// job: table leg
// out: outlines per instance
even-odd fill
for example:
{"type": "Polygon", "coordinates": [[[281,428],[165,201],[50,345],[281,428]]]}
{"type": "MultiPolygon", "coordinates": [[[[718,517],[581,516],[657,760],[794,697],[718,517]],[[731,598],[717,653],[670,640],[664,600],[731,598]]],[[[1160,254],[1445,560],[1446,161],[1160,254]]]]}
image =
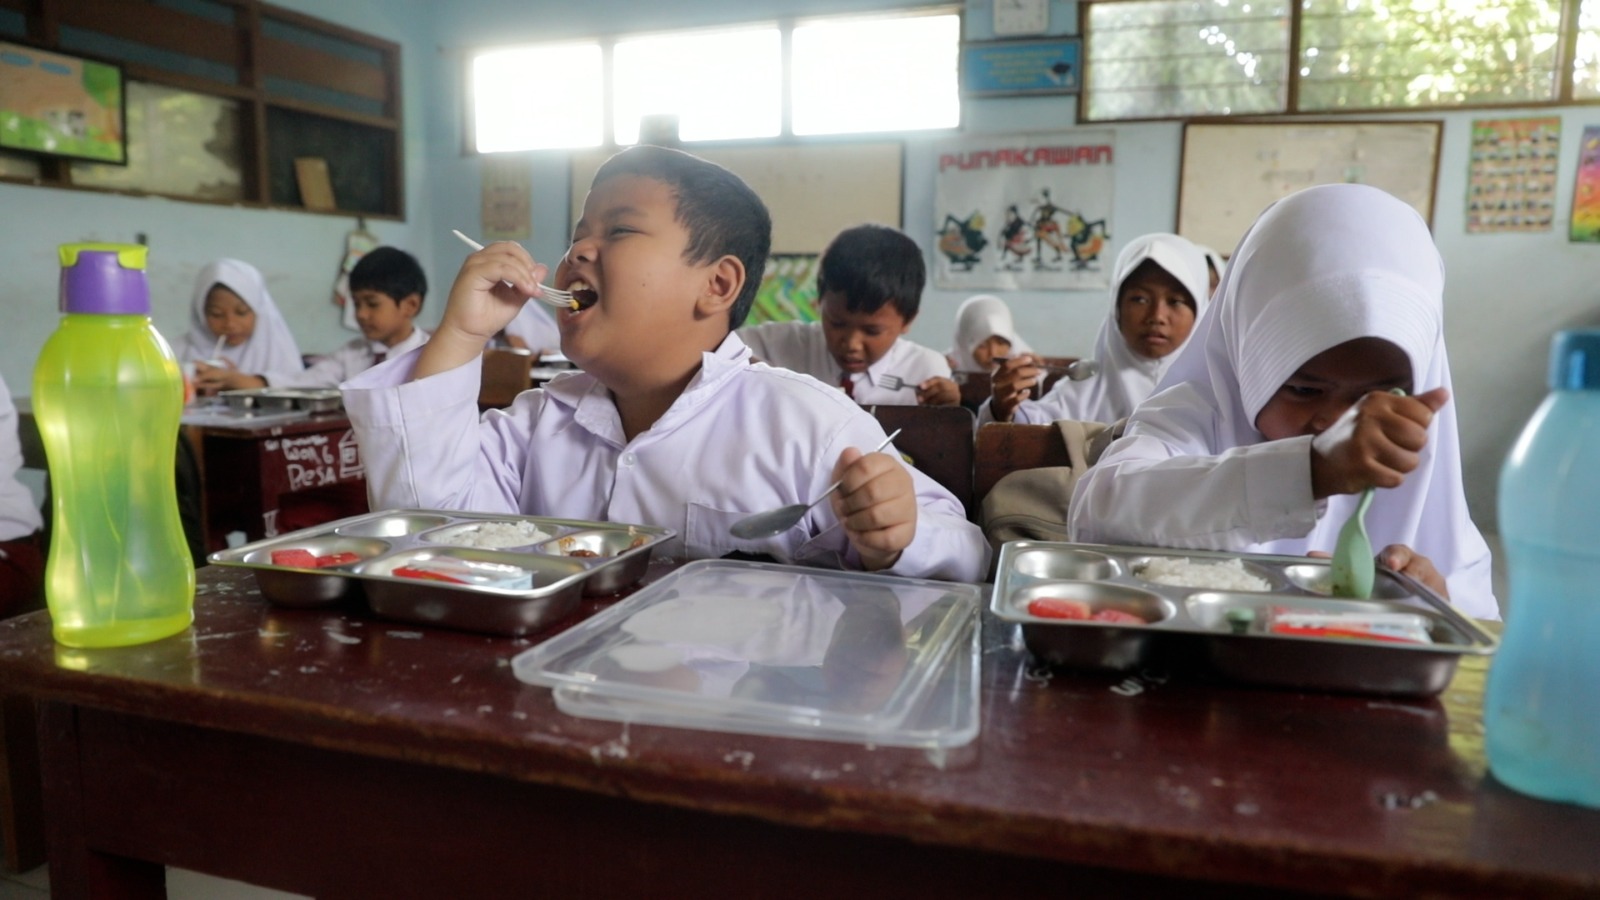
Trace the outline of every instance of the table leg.
{"type": "Polygon", "coordinates": [[[13,872],[28,871],[42,864],[46,857],[35,705],[31,697],[0,695],[0,837],[3,841],[3,867],[13,872]]]}

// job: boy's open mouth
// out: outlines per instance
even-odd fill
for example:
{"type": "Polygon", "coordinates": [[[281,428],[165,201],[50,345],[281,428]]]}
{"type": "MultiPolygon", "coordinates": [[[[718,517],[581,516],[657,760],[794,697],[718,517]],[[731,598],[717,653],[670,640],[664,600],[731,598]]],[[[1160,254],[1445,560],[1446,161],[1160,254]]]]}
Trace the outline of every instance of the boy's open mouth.
{"type": "Polygon", "coordinates": [[[591,287],[586,281],[576,280],[569,285],[568,290],[572,295],[577,304],[576,309],[580,311],[594,305],[598,302],[598,292],[591,287]]]}

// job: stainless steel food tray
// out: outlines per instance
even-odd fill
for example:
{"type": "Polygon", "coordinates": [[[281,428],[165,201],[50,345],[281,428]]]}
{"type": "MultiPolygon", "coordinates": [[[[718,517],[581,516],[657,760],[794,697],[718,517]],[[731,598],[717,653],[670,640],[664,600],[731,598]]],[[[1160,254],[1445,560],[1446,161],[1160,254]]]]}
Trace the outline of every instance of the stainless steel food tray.
{"type": "Polygon", "coordinates": [[[657,544],[677,536],[671,528],[535,516],[397,508],[331,522],[211,554],[210,563],[252,568],[264,597],[279,606],[316,607],[363,599],[374,614],[390,619],[513,636],[537,631],[573,611],[581,596],[614,593],[639,581],[657,544]],[[531,574],[532,587],[523,589],[448,583],[393,575],[396,568],[437,559],[474,561],[514,566],[531,574]],[[492,522],[530,523],[549,536],[529,545],[500,549],[478,548],[444,543],[442,538],[492,522]],[[302,548],[314,556],[354,552],[357,561],[323,568],[302,568],[272,563],[272,552],[302,548]],[[579,551],[595,552],[596,556],[570,555],[579,551]]]}
{"type": "Polygon", "coordinates": [[[1461,655],[1492,655],[1498,642],[1433,591],[1405,575],[1379,566],[1370,601],[1329,597],[1330,561],[1303,557],[1107,545],[1014,541],[1002,546],[991,603],[992,612],[1003,621],[1018,623],[1029,651],[1046,662],[1075,667],[1121,669],[1196,661],[1233,680],[1288,687],[1421,696],[1435,695],[1450,681],[1461,655]],[[1256,631],[1233,633],[1228,611],[1248,608],[1259,622],[1274,605],[1324,611],[1409,612],[1425,617],[1433,644],[1280,635],[1256,631]],[[1203,563],[1239,559],[1248,572],[1268,581],[1267,591],[1221,590],[1159,584],[1139,577],[1144,565],[1156,557],[1186,557],[1203,563]],[[1054,597],[1085,602],[1091,610],[1116,609],[1142,616],[1150,624],[1138,625],[1035,617],[1026,610],[1032,599],[1054,597]]]}
{"type": "Polygon", "coordinates": [[[297,410],[312,412],[329,412],[342,409],[342,393],[336,389],[299,389],[266,387],[260,388],[222,391],[217,395],[224,400],[230,410],[247,414],[270,413],[297,410]]]}

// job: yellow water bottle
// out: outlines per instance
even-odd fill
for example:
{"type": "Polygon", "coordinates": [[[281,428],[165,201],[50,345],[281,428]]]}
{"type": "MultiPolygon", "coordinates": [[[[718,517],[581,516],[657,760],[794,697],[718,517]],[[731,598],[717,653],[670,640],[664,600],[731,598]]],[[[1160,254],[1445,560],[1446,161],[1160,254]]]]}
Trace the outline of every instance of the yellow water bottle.
{"type": "Polygon", "coordinates": [[[46,342],[34,370],[32,404],[48,460],[53,516],[44,590],[57,642],[74,647],[112,647],[150,642],[185,630],[192,621],[196,578],[179,517],[175,485],[175,452],[183,399],[182,374],[173,352],[151,322],[145,246],[88,243],[61,246],[60,327],[46,342]]]}

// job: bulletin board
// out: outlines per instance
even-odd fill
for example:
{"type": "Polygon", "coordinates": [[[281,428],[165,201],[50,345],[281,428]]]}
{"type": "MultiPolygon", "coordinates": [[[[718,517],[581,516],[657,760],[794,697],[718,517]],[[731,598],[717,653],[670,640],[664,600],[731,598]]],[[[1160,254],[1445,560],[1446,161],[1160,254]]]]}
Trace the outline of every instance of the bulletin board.
{"type": "Polygon", "coordinates": [[[1302,188],[1320,184],[1354,182],[1377,186],[1409,204],[1432,226],[1442,125],[1440,120],[1354,122],[1190,122],[1185,124],[1176,232],[1228,255],[1255,219],[1269,204],[1302,188]]]}
{"type": "MultiPolygon", "coordinates": [[[[845,227],[870,222],[898,227],[902,226],[903,144],[886,142],[805,144],[709,149],[693,148],[691,152],[728,168],[746,181],[766,203],[773,220],[773,254],[819,254],[831,238],[845,227]]],[[[593,175],[614,150],[574,153],[571,158],[571,222],[577,222],[593,175]]]]}

